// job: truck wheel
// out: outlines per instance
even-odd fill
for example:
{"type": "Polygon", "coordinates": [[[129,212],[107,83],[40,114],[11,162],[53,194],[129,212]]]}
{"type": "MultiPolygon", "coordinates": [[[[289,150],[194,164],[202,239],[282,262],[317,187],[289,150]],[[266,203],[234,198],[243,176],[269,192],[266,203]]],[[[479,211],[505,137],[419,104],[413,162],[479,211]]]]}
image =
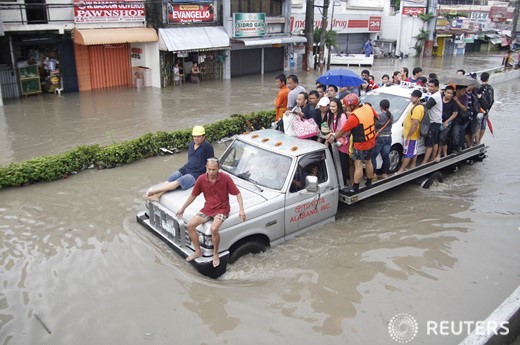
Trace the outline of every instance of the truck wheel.
{"type": "Polygon", "coordinates": [[[397,144],[396,144],[391,147],[391,149],[389,155],[390,164],[389,171],[391,173],[395,172],[401,162],[402,158],[402,153],[403,151],[401,146],[397,144]]]}
{"type": "Polygon", "coordinates": [[[443,177],[442,173],[437,171],[438,172],[435,172],[426,179],[421,185],[423,188],[428,189],[429,189],[434,182],[437,181],[441,183],[443,182],[443,177]]]}
{"type": "Polygon", "coordinates": [[[250,253],[255,254],[266,251],[266,245],[258,241],[249,241],[238,245],[238,246],[231,251],[229,258],[229,263],[232,264],[241,257],[245,255],[250,253]]]}

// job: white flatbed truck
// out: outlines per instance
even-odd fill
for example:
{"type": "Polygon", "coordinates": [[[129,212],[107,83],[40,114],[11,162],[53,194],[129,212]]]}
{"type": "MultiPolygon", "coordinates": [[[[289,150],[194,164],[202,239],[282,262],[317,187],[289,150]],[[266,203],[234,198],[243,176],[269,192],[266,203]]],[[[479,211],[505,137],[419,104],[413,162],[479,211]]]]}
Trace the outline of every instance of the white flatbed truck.
{"type": "MultiPolygon", "coordinates": [[[[241,222],[238,217],[238,205],[235,197],[230,197],[231,213],[220,229],[220,265],[214,269],[212,262],[213,248],[209,221],[197,229],[203,256],[190,262],[198,271],[207,276],[217,278],[226,271],[228,263],[233,263],[243,255],[265,251],[267,247],[277,245],[320,225],[335,220],[339,203],[352,204],[414,180],[425,179],[429,185],[432,179],[440,179],[440,171],[445,169],[454,170],[455,166],[468,162],[480,161],[485,158],[486,146],[481,144],[443,158],[440,162],[430,163],[374,183],[370,188],[362,187],[356,194],[349,194],[343,183],[341,167],[334,162],[339,162],[337,149],[314,141],[290,137],[276,130],[262,130],[238,135],[223,153],[220,162],[221,172],[229,174],[237,185],[243,197],[247,221],[241,222]]],[[[182,219],[176,219],[176,212],[183,205],[192,189],[178,190],[164,194],[158,202],[146,202],[146,210],[137,214],[137,221],[156,235],[183,257],[189,256],[194,250],[186,229],[187,222],[203,207],[204,199],[201,195],[185,211],[182,219]]]]}

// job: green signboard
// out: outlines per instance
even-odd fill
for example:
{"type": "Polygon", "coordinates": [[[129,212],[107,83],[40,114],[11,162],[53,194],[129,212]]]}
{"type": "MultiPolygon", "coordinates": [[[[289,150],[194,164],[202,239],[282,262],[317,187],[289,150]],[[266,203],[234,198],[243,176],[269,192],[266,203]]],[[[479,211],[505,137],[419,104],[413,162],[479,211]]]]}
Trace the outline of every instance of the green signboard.
{"type": "Polygon", "coordinates": [[[265,13],[233,13],[233,37],[237,38],[250,37],[261,37],[265,36],[266,32],[265,13]]]}

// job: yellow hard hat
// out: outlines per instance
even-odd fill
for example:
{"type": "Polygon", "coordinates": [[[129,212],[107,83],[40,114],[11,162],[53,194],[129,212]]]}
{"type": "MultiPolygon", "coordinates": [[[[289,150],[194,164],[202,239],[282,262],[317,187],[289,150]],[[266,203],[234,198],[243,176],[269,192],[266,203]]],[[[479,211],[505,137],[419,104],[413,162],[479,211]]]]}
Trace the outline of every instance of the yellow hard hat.
{"type": "Polygon", "coordinates": [[[205,135],[205,131],[204,127],[200,126],[195,126],[192,131],[192,136],[200,136],[205,135]]]}

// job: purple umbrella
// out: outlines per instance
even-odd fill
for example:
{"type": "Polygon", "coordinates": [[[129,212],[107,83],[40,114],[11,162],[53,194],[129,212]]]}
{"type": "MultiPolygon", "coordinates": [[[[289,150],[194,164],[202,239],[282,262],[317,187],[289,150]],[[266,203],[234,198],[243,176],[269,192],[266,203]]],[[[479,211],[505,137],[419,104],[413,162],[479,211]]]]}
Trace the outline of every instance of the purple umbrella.
{"type": "Polygon", "coordinates": [[[365,83],[365,82],[359,75],[352,71],[347,69],[331,69],[317,79],[317,81],[323,84],[328,85],[334,85],[338,87],[359,86],[365,83]]]}

